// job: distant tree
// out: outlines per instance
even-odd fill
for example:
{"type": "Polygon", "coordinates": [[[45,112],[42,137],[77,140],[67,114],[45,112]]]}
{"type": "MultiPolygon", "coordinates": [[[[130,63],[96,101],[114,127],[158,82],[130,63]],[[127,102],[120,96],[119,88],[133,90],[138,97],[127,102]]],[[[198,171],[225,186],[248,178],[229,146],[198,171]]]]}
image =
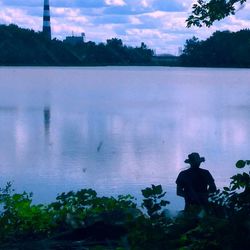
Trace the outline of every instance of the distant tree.
{"type": "Polygon", "coordinates": [[[244,3],[248,0],[197,0],[197,2],[193,6],[192,14],[190,15],[186,21],[187,23],[187,27],[196,26],[200,27],[204,25],[208,27],[210,27],[216,20],[220,20],[230,15],[234,15],[237,10],[243,7],[244,3]]]}
{"type": "Polygon", "coordinates": [[[147,45],[143,42],[142,41],[140,48],[143,49],[147,49],[147,45]]]}
{"type": "Polygon", "coordinates": [[[250,52],[250,30],[245,29],[237,32],[223,31],[217,31],[213,33],[211,37],[210,37],[204,41],[199,41],[198,38],[194,37],[192,39],[188,39],[184,47],[183,53],[180,58],[183,66],[198,66],[221,67],[250,67],[250,60],[249,56],[250,52]]]}
{"type": "Polygon", "coordinates": [[[200,59],[198,55],[200,54],[200,50],[199,48],[201,44],[201,43],[197,37],[194,36],[190,39],[186,40],[186,42],[184,46],[183,53],[181,57],[181,60],[184,65],[189,66],[198,66],[199,64],[200,59]]]}
{"type": "Polygon", "coordinates": [[[121,48],[123,45],[123,43],[121,39],[115,38],[111,38],[113,39],[108,39],[107,42],[107,46],[115,48],[121,48]]]}
{"type": "Polygon", "coordinates": [[[15,25],[12,24],[8,26],[4,25],[0,25],[0,65],[70,65],[79,65],[80,61],[76,55],[60,41],[55,39],[51,41],[46,40],[41,32],[35,32],[32,30],[26,29],[22,29],[15,25]]]}
{"type": "Polygon", "coordinates": [[[196,50],[200,43],[198,38],[194,36],[190,39],[186,40],[186,43],[184,47],[183,53],[189,56],[190,55],[196,50]]]}
{"type": "Polygon", "coordinates": [[[0,65],[80,65],[140,65],[144,64],[145,65],[150,64],[152,59],[152,50],[147,48],[146,44],[142,43],[141,47],[129,47],[123,44],[122,39],[114,38],[108,39],[106,43],[101,43],[97,44],[91,41],[75,45],[68,44],[56,39],[50,40],[45,39],[41,32],[35,32],[32,30],[22,29],[15,25],[0,25],[0,65]]]}
{"type": "Polygon", "coordinates": [[[106,41],[106,49],[108,53],[109,63],[114,64],[128,64],[126,56],[126,46],[124,46],[122,40],[117,38],[111,38],[106,41]]]}

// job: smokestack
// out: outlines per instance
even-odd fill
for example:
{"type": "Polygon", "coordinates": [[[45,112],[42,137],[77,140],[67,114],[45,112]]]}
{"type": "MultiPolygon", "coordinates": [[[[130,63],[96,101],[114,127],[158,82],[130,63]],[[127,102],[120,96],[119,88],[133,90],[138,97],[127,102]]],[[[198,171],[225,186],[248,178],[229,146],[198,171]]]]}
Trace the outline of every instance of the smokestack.
{"type": "Polygon", "coordinates": [[[51,34],[50,17],[50,11],[49,0],[44,0],[44,4],[43,19],[43,33],[47,39],[51,40],[51,34]]]}

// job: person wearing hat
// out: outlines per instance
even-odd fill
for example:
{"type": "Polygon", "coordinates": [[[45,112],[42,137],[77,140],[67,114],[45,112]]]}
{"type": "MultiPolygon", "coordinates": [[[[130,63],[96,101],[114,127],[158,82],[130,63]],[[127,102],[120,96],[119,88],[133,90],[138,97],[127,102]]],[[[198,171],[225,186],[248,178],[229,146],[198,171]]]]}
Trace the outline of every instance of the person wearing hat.
{"type": "Polygon", "coordinates": [[[195,152],[188,155],[188,159],[183,162],[190,164],[190,168],[186,170],[180,172],[178,176],[176,181],[177,187],[177,195],[184,197],[185,201],[185,211],[192,207],[196,206],[201,207],[206,207],[208,204],[208,194],[216,191],[216,186],[213,178],[209,171],[204,169],[200,169],[200,163],[205,162],[205,158],[200,156],[198,153],[195,152]]]}

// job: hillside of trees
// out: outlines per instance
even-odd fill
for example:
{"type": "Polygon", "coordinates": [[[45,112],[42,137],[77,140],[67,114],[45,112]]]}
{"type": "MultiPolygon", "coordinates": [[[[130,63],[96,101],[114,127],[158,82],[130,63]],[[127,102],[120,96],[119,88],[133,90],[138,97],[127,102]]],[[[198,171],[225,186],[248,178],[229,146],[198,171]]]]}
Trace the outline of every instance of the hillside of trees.
{"type": "Polygon", "coordinates": [[[20,66],[24,65],[39,66],[69,66],[100,65],[148,65],[152,63],[153,51],[147,47],[143,42],[140,47],[130,47],[123,44],[122,40],[115,38],[110,39],[103,43],[96,44],[96,43],[92,41],[75,45],[66,44],[59,40],[55,39],[51,40],[52,41],[46,39],[41,32],[36,32],[32,30],[20,28],[13,24],[10,25],[0,25],[0,65],[4,66],[15,65],[20,66]]]}
{"type": "Polygon", "coordinates": [[[180,57],[182,66],[203,67],[250,67],[250,30],[246,29],[237,32],[223,31],[217,31],[210,37],[206,40],[202,41],[195,37],[191,39],[187,40],[184,48],[183,53],[180,57]]]}
{"type": "Polygon", "coordinates": [[[236,32],[224,31],[216,31],[212,36],[205,40],[200,40],[195,37],[187,40],[184,46],[183,54],[179,57],[173,56],[156,56],[151,48],[150,50],[145,43],[141,43],[140,47],[132,47],[124,45],[121,39],[115,38],[108,39],[105,43],[101,43],[97,44],[91,41],[79,43],[75,45],[67,44],[57,39],[47,40],[41,32],[36,32],[32,30],[20,28],[12,23],[11,25],[0,25],[0,66],[85,66],[124,65],[184,66],[199,67],[250,67],[250,34],[250,30],[247,29],[236,32]]]}

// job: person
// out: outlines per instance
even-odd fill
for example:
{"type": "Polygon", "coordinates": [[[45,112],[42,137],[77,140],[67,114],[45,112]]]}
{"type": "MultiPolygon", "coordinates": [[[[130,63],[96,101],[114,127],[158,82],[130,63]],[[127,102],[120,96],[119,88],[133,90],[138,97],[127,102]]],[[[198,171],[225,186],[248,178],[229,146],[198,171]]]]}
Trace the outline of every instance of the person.
{"type": "Polygon", "coordinates": [[[183,162],[190,164],[190,168],[186,170],[180,172],[176,180],[177,188],[177,195],[184,197],[185,201],[185,211],[189,210],[189,208],[194,207],[199,207],[203,208],[207,207],[208,203],[208,194],[216,191],[216,186],[213,178],[209,171],[204,169],[200,169],[200,163],[205,162],[205,158],[200,156],[198,153],[194,152],[189,154],[187,159],[183,162]]]}

